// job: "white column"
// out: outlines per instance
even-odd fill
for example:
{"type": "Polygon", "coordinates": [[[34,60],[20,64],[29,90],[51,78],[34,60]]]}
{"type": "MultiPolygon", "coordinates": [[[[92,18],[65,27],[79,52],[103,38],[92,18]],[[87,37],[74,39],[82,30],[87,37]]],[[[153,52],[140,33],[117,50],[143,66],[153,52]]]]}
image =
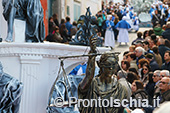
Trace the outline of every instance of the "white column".
{"type": "Polygon", "coordinates": [[[39,87],[39,83],[41,82],[41,76],[39,75],[40,71],[40,63],[42,59],[42,56],[34,55],[36,56],[26,55],[22,55],[20,56],[21,66],[21,73],[20,77],[21,81],[22,82],[24,83],[24,87],[23,92],[22,99],[20,107],[20,113],[38,113],[37,109],[40,103],[40,101],[38,99],[39,93],[42,88],[39,87]]]}

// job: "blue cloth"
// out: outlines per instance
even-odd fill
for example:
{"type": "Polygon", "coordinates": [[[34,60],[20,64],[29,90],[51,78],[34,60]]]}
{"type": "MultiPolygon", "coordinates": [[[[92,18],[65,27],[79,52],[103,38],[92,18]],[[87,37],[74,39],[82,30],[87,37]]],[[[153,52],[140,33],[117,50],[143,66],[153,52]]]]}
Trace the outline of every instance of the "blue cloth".
{"type": "Polygon", "coordinates": [[[114,22],[109,20],[107,20],[106,23],[106,27],[110,29],[108,30],[113,30],[114,26],[114,22]]]}
{"type": "Polygon", "coordinates": [[[133,15],[132,11],[129,11],[130,15],[131,20],[133,16],[133,15]]]}
{"type": "Polygon", "coordinates": [[[68,35],[72,34],[71,33],[72,24],[69,23],[71,22],[66,22],[65,24],[68,31],[68,35]]]}
{"type": "Polygon", "coordinates": [[[116,20],[115,19],[114,15],[113,17],[112,15],[112,21],[116,20]]]}
{"type": "Polygon", "coordinates": [[[23,87],[22,83],[21,83],[16,79],[5,73],[4,72],[1,76],[0,74],[0,113],[18,113],[19,111],[19,106],[20,104],[22,91],[23,87]]]}
{"type": "Polygon", "coordinates": [[[127,29],[131,28],[130,24],[124,20],[120,20],[122,21],[119,21],[115,27],[116,28],[123,28],[127,29]]]}
{"type": "Polygon", "coordinates": [[[87,66],[87,63],[86,63],[82,65],[80,64],[73,69],[69,74],[70,75],[77,75],[78,69],[79,71],[80,67],[82,67],[83,73],[81,74],[85,74],[87,66]]]}

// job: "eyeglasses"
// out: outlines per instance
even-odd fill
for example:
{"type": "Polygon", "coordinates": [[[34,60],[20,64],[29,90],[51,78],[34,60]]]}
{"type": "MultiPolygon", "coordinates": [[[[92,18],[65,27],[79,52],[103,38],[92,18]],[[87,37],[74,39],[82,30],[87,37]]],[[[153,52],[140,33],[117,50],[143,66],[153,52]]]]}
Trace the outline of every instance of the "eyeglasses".
{"type": "Polygon", "coordinates": [[[166,82],[160,81],[160,83],[165,84],[169,84],[166,82]]]}
{"type": "Polygon", "coordinates": [[[153,77],[157,77],[157,75],[153,75],[153,77]]]}
{"type": "Polygon", "coordinates": [[[144,68],[142,69],[147,71],[149,69],[146,68],[144,68]]]}
{"type": "Polygon", "coordinates": [[[161,75],[159,76],[165,77],[165,75],[161,75]]]}

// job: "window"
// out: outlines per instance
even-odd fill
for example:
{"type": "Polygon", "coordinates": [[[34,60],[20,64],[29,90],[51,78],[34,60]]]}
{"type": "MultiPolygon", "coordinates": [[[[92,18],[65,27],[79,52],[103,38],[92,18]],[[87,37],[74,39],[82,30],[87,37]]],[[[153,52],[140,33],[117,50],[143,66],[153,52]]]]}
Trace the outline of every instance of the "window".
{"type": "Polygon", "coordinates": [[[67,6],[67,15],[70,16],[70,8],[71,7],[67,6]]]}
{"type": "Polygon", "coordinates": [[[74,2],[74,21],[77,21],[79,19],[81,12],[81,8],[79,3],[74,2]]]}

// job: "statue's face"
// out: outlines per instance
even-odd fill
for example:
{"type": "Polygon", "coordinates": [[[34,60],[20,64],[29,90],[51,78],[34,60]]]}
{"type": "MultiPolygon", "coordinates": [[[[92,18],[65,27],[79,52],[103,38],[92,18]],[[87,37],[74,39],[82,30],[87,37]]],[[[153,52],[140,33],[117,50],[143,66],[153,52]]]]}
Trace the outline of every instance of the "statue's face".
{"type": "Polygon", "coordinates": [[[115,74],[116,70],[117,72],[118,66],[116,59],[113,57],[109,57],[105,62],[104,64],[106,65],[103,66],[104,70],[103,71],[106,76],[109,76],[115,74]]]}

